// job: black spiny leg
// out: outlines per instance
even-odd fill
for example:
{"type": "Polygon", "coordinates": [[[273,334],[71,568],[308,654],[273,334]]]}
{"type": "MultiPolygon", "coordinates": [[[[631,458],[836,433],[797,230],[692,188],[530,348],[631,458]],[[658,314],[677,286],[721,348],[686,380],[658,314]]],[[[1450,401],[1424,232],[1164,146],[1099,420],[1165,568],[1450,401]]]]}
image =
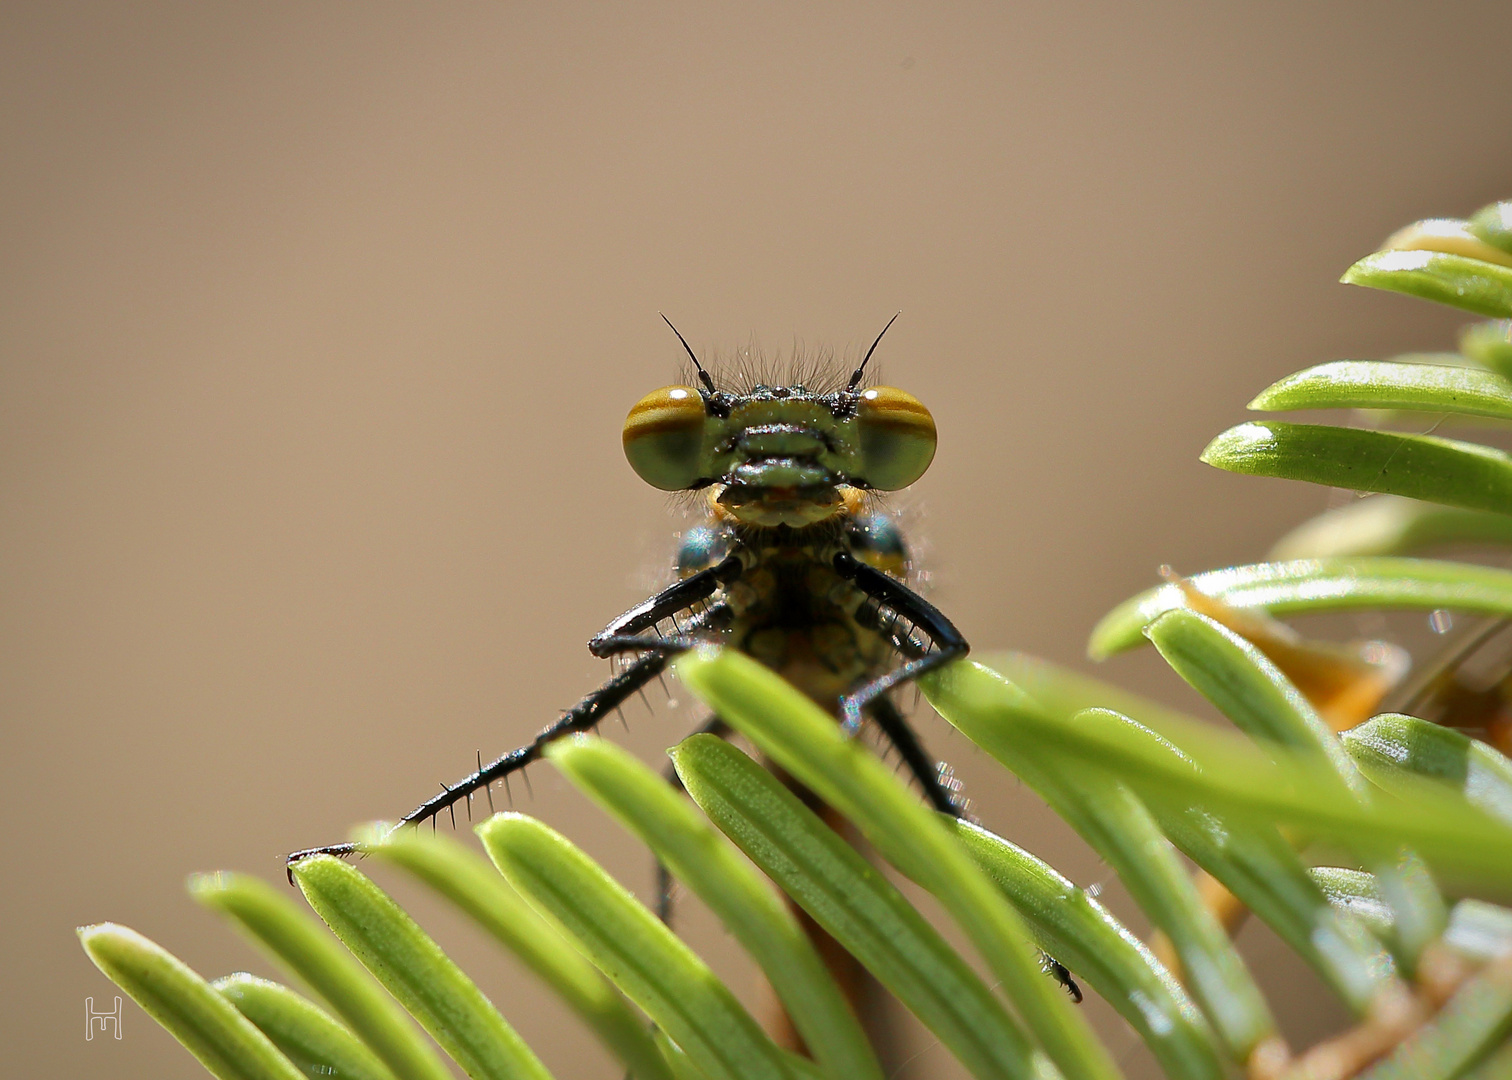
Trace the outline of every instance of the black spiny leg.
{"type": "MultiPolygon", "coordinates": [[[[444,790],[400,819],[399,825],[418,823],[447,810],[453,814],[455,804],[539,759],[546,745],[571,733],[590,730],[628,698],[661,674],[669,659],[665,652],[654,652],[638,659],[586,697],[554,723],[540,731],[532,742],[505,754],[452,785],[443,785],[444,790]]],[[[292,852],[286,859],[292,885],[292,864],[304,858],[318,854],[346,855],[354,852],[357,846],[353,842],[292,852]]]]}
{"type": "MultiPolygon", "coordinates": [[[[896,634],[894,625],[884,626],[877,611],[867,618],[858,613],[858,621],[882,631],[907,659],[903,665],[846,696],[841,703],[842,724],[849,733],[859,730],[863,710],[869,711],[902,756],[937,810],[960,818],[961,812],[940,783],[933,763],[902,716],[885,696],[889,691],[967,653],[969,647],[955,627],[939,610],[901,583],[843,551],[835,555],[833,565],[840,576],[853,582],[867,597],[911,623],[930,640],[923,646],[911,636],[896,634]]],[[[1052,956],[1041,951],[1042,965],[1079,1004],[1084,995],[1067,968],[1052,956]]]]}
{"type": "Polygon", "coordinates": [[[833,567],[841,577],[850,581],[870,599],[912,623],[927,636],[933,649],[907,660],[904,664],[847,695],[841,700],[841,721],[846,731],[853,734],[860,729],[863,712],[872,702],[893,689],[968,653],[969,646],[951,622],[936,608],[899,581],[841,551],[834,556],[833,567]]]}
{"type": "MultiPolygon", "coordinates": [[[[656,894],[655,911],[657,916],[664,925],[671,927],[674,903],[673,898],[673,880],[670,872],[660,859],[655,859],[656,894]]],[[[711,717],[690,734],[714,734],[722,738],[729,734],[730,726],[720,717],[716,715],[711,717]]],[[[679,792],[685,791],[684,785],[673,764],[669,762],[663,770],[664,779],[679,792]]]]}
{"type": "Polygon", "coordinates": [[[936,810],[957,817],[963,816],[963,809],[940,780],[938,766],[922,747],[915,732],[890,699],[884,696],[873,699],[868,708],[872,718],[900,755],[910,772],[915,778],[936,810]]]}
{"type": "Polygon", "coordinates": [[[622,614],[588,642],[589,651],[596,657],[605,658],[626,652],[659,649],[666,652],[687,648],[692,642],[686,632],[674,640],[640,637],[643,631],[654,628],[661,620],[670,618],[709,598],[720,588],[731,583],[738,578],[744,566],[738,556],[732,555],[717,564],[677,582],[622,614]]]}
{"type": "MultiPolygon", "coordinates": [[[[719,564],[673,584],[619,617],[589,642],[590,652],[602,659],[632,651],[644,654],[564,714],[557,722],[542,730],[530,744],[509,752],[452,785],[442,785],[443,791],[401,818],[398,825],[413,824],[448,811],[455,820],[455,804],[481,790],[538,760],[545,745],[570,733],[592,730],[607,714],[662,673],[671,655],[693,644],[692,633],[722,624],[730,612],[724,604],[715,604],[689,619],[681,637],[672,640],[638,636],[641,631],[654,628],[657,622],[704,601],[739,576],[743,565],[733,555],[719,564]]],[[[291,885],[294,862],[318,854],[344,856],[355,852],[358,846],[351,842],[296,851],[285,857],[291,885]]]]}
{"type": "Polygon", "coordinates": [[[1083,993],[1068,968],[1047,952],[1040,950],[1040,958],[1042,969],[1059,983],[1067,992],[1075,1004],[1080,1004],[1084,1001],[1083,993]]]}

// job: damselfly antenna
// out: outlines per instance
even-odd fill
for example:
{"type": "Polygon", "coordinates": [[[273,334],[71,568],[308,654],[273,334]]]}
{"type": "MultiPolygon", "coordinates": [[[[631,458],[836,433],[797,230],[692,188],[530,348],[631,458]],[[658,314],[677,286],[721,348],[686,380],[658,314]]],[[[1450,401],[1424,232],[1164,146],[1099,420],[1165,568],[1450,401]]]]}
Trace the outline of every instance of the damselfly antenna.
{"type": "Polygon", "coordinates": [[[847,393],[854,391],[861,381],[867,363],[885,334],[901,312],[900,310],[890,319],[866,353],[861,363],[851,376],[846,388],[847,393]]]}
{"type": "Polygon", "coordinates": [[[712,379],[702,366],[683,336],[664,314],[660,312],[658,313],[673,331],[683,346],[695,366],[700,380],[709,393],[713,394],[717,392],[712,379]]]}

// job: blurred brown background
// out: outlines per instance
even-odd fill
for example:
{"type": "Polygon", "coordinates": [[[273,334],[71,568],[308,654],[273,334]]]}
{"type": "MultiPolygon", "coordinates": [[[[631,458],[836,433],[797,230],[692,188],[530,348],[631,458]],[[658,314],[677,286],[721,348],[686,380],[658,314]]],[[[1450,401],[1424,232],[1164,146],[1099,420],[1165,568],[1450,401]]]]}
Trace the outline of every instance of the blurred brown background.
{"type": "MultiPolygon", "coordinates": [[[[287,848],[340,839],[354,820],[400,813],[485,755],[518,744],[605,675],[582,642],[656,581],[677,522],[622,461],[617,428],[633,400],[676,376],[680,350],[655,313],[666,310],[701,352],[824,346],[853,357],[897,308],[905,310],[880,353],[882,372],[929,404],[943,432],[936,465],[911,494],[939,601],[978,648],[1017,646],[1078,665],[1092,620],[1170,563],[1192,570],[1260,556],[1272,537],[1325,504],[1318,490],[1214,473],[1196,455],[1270,379],[1314,361],[1445,345],[1459,319],[1421,303],[1335,285],[1343,267],[1413,217],[1465,213],[1512,190],[1512,98],[1505,71],[1512,12],[1506,4],[1043,5],[10,4],[0,7],[0,494],[0,685],[8,846],[0,1039],[14,1075],[198,1077],[200,1069],[128,1001],[122,1041],[81,1038],[82,998],[115,995],[75,944],[74,924],[113,918],[159,939],[205,974],[270,967],[182,893],[186,872],[228,866],[276,877],[287,848]]],[[[564,1078],[620,1074],[515,967],[403,882],[386,875],[564,1078]]],[[[925,739],[956,761],[983,818],[1090,884],[1107,874],[1054,820],[930,718],[925,739]]],[[[531,807],[645,893],[647,858],[541,766],[531,807]]],[[[1307,1042],[1338,1020],[1293,965],[1250,931],[1245,939],[1293,1037],[1307,1042]]],[[[608,734],[654,760],[693,717],[661,703],[608,734]]],[[[743,993],[752,980],[719,930],[692,912],[688,932],[743,993]]],[[[1192,704],[1145,656],[1107,665],[1108,676],[1192,704]]],[[[959,1076],[948,1056],[917,1031],[909,1076],[959,1076]]],[[[1133,1071],[1148,1065],[1103,1005],[1090,1006],[1133,1071]]]]}

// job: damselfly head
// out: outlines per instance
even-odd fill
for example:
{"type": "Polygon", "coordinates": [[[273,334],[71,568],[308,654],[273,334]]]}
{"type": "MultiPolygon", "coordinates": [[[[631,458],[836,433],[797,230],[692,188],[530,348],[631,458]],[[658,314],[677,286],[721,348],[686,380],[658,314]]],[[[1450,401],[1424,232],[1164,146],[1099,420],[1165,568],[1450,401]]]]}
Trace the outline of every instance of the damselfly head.
{"type": "Polygon", "coordinates": [[[892,387],[860,388],[865,359],[843,389],[821,394],[800,385],[758,385],[739,391],[720,389],[694,357],[701,386],[668,386],[646,395],[629,411],[622,434],[627,459],[638,475],[654,487],[672,492],[717,486],[716,505],[738,521],[751,525],[803,527],[835,515],[845,504],[845,489],[899,490],[921,478],[936,452],[936,427],[928,410],[912,395],[892,387]]]}

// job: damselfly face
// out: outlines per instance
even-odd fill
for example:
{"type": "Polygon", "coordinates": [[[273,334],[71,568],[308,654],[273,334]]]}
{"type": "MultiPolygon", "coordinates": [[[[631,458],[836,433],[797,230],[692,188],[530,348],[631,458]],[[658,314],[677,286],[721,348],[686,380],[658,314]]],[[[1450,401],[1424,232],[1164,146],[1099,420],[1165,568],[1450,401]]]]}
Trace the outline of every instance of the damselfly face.
{"type": "Polygon", "coordinates": [[[716,486],[715,506],[738,522],[754,526],[804,528],[837,514],[845,505],[846,489],[897,490],[911,485],[925,472],[935,453],[936,429],[930,413],[917,399],[901,390],[885,386],[817,394],[800,385],[771,387],[759,384],[743,394],[713,389],[670,385],[645,396],[630,411],[623,430],[624,453],[640,478],[663,491],[693,490],[716,486]]]}

